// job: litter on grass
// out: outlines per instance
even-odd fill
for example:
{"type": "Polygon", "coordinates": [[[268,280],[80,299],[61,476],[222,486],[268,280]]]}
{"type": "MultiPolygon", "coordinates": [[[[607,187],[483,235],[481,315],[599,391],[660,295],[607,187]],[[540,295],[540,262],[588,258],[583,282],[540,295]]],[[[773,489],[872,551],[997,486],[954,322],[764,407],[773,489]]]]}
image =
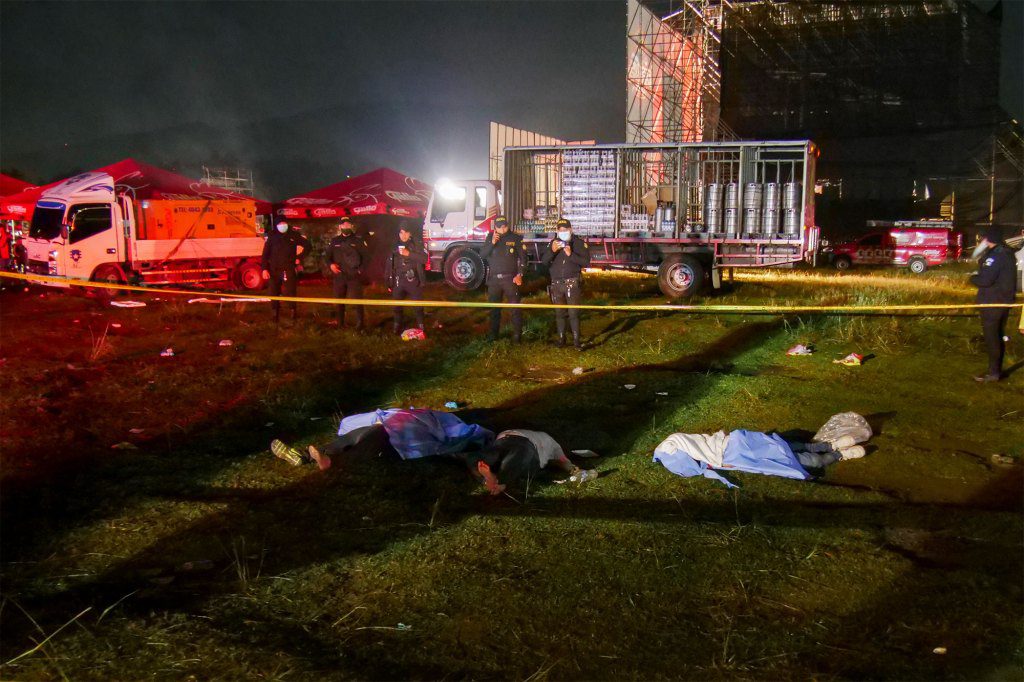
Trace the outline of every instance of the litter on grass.
{"type": "Polygon", "coordinates": [[[811,355],[814,351],[812,347],[802,344],[797,344],[786,351],[786,356],[796,356],[811,355]]]}
{"type": "Polygon", "coordinates": [[[401,337],[403,341],[418,340],[425,340],[426,336],[422,329],[412,328],[402,332],[401,337]]]}
{"type": "Polygon", "coordinates": [[[163,357],[173,357],[175,354],[173,348],[169,347],[160,352],[160,356],[163,357]]]}
{"type": "Polygon", "coordinates": [[[596,458],[600,456],[597,453],[591,450],[587,449],[583,449],[581,450],[572,450],[570,454],[583,458],[596,458]]]}
{"type": "Polygon", "coordinates": [[[146,303],[138,301],[112,301],[109,303],[113,306],[123,308],[134,308],[145,307],[146,303]]]}
{"type": "Polygon", "coordinates": [[[841,364],[847,366],[858,366],[862,365],[864,356],[856,353],[849,353],[846,357],[837,360],[833,360],[833,364],[841,364]]]}
{"type": "Polygon", "coordinates": [[[222,347],[226,347],[234,345],[233,344],[232,340],[228,339],[223,339],[219,341],[218,346],[222,347]]]}

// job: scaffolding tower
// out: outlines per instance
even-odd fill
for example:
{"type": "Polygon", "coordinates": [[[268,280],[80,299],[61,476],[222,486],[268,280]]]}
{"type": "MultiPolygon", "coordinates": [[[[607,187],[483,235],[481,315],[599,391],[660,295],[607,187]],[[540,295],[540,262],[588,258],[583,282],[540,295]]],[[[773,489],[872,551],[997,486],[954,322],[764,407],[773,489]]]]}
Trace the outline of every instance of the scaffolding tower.
{"type": "Polygon", "coordinates": [[[224,189],[251,197],[255,195],[253,173],[251,169],[237,168],[223,168],[203,166],[203,184],[224,189]]]}
{"type": "Polygon", "coordinates": [[[814,137],[820,129],[846,132],[916,130],[995,123],[998,92],[998,23],[964,0],[847,0],[843,2],[812,0],[627,0],[627,141],[632,142],[683,142],[737,138],[773,138],[795,134],[814,137]]]}

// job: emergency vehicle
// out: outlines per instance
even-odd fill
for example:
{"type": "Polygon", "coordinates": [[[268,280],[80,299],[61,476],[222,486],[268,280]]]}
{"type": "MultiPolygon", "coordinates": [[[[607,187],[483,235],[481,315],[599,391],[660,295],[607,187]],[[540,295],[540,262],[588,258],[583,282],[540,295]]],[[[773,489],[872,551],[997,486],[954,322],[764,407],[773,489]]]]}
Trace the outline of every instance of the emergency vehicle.
{"type": "Polygon", "coordinates": [[[855,265],[875,265],[905,267],[914,274],[924,273],[928,268],[959,259],[962,254],[963,234],[954,230],[950,221],[897,221],[891,222],[869,221],[868,226],[877,229],[855,240],[839,243],[824,250],[837,270],[845,271],[855,265]]]}

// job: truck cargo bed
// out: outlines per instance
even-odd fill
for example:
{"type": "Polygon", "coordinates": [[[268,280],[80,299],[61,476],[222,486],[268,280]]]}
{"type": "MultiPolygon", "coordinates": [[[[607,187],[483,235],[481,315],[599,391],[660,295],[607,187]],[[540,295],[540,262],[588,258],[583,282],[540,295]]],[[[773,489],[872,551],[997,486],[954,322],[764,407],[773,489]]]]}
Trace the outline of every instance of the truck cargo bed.
{"type": "Polygon", "coordinates": [[[178,239],[145,240],[140,239],[135,242],[135,251],[131,256],[133,261],[148,262],[168,259],[172,260],[209,259],[250,257],[257,258],[261,256],[265,241],[260,236],[250,238],[211,238],[182,240],[178,239]]]}

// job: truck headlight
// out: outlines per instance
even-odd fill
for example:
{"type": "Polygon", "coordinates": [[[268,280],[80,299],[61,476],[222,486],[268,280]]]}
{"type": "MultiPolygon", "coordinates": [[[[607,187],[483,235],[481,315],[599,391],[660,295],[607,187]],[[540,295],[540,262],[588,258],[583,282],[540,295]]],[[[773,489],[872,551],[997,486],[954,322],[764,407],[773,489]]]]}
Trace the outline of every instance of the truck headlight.
{"type": "Polygon", "coordinates": [[[56,250],[52,250],[48,252],[48,254],[49,260],[54,261],[56,261],[58,257],[58,251],[56,250]]]}

